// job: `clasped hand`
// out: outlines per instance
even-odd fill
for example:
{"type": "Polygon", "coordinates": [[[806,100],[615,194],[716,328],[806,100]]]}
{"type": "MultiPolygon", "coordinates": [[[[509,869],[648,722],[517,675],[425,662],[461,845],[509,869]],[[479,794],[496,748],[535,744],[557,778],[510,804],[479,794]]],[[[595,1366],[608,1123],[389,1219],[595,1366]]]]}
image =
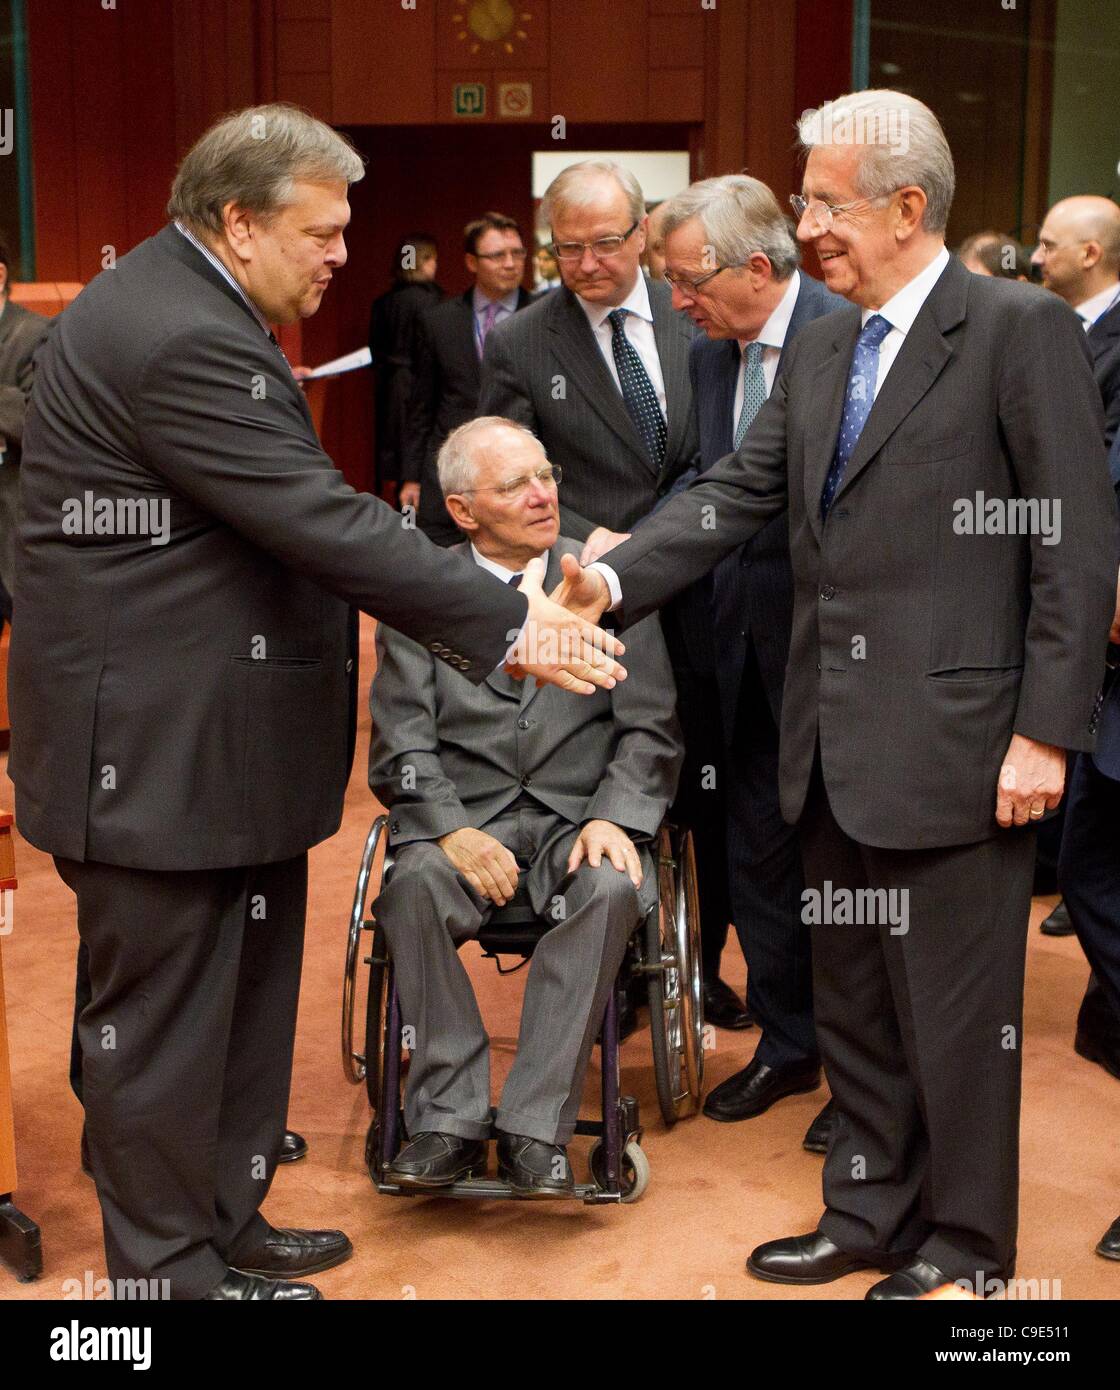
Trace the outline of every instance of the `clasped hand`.
{"type": "MultiPolygon", "coordinates": [[[[479,895],[499,906],[504,906],[516,893],[519,870],[514,854],[494,837],[479,829],[464,827],[438,838],[437,843],[456,869],[479,895]]],[[[567,872],[574,872],[585,859],[591,867],[600,867],[604,854],[619,872],[627,873],[636,888],[640,887],[643,875],[638,853],[630,837],[620,827],[600,819],[587,822],[579,832],[568,859],[567,872]]]]}

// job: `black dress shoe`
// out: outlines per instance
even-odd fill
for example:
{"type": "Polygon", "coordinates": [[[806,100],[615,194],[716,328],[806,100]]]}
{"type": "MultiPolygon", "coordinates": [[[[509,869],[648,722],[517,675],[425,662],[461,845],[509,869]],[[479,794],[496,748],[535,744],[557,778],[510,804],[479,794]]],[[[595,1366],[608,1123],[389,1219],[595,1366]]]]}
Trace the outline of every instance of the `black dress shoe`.
{"type": "Polygon", "coordinates": [[[812,1122],[805,1135],[802,1148],[810,1152],[826,1154],[837,1124],[837,1114],[834,1100],[830,1099],[812,1122]]]}
{"type": "Polygon", "coordinates": [[[746,1270],[758,1278],[771,1282],[806,1285],[827,1283],[863,1268],[873,1267],[872,1263],[851,1255],[837,1247],[818,1230],[806,1235],[767,1242],[756,1248],[747,1260],[746,1270]]]}
{"type": "Polygon", "coordinates": [[[810,1091],[820,1087],[820,1063],[805,1063],[772,1068],[754,1059],[743,1069],[718,1085],[708,1096],[703,1107],[703,1113],[710,1118],[725,1122],[742,1120],[761,1114],[777,1101],[787,1095],[810,1091]]]}
{"type": "Polygon", "coordinates": [[[487,1163],[487,1146],[485,1140],[469,1139],[442,1132],[420,1132],[406,1144],[386,1170],[386,1177],[402,1186],[421,1189],[429,1189],[447,1186],[461,1179],[485,1175],[487,1163]]]}
{"type": "Polygon", "coordinates": [[[546,1143],[524,1136],[498,1132],[498,1176],[507,1181],[517,1195],[528,1197],[545,1197],[568,1196],[574,1192],[574,1182],[564,1146],[546,1143]]]}
{"type": "Polygon", "coordinates": [[[731,987],[718,977],[703,984],[703,1009],[704,1021],[726,1030],[739,1031],[752,1026],[753,1020],[749,1012],[731,987]]]}
{"type": "Polygon", "coordinates": [[[1074,1050],[1085,1059],[1100,1065],[1113,1076],[1120,1080],[1120,1048],[1109,1045],[1081,1028],[1075,1033],[1074,1050]]]}
{"type": "Polygon", "coordinates": [[[299,1301],[320,1300],[324,1297],[317,1288],[309,1284],[284,1282],[230,1269],[221,1282],[203,1296],[203,1300],[258,1301],[299,1301]]]}
{"type": "Polygon", "coordinates": [[[353,1252],[351,1241],[340,1231],[273,1228],[259,1246],[236,1259],[233,1268],[242,1274],[285,1279],[320,1272],[340,1264],[349,1259],[353,1252]]]}
{"type": "Polygon", "coordinates": [[[916,1257],[905,1265],[874,1285],[864,1297],[869,1300],[915,1300],[936,1289],[955,1281],[924,1259],[916,1257]]]}
{"type": "Polygon", "coordinates": [[[86,1127],[83,1125],[80,1141],[80,1165],[83,1172],[91,1177],[93,1173],[88,1138],[86,1127]]]}
{"type": "Polygon", "coordinates": [[[1075,931],[1069,912],[1063,900],[1059,899],[1055,907],[1040,925],[1040,931],[1047,936],[1056,937],[1063,937],[1073,935],[1075,931]]]}
{"type": "Polygon", "coordinates": [[[298,1133],[287,1131],[283,1134],[277,1163],[293,1163],[305,1157],[308,1152],[308,1145],[306,1140],[298,1133]]]}
{"type": "Polygon", "coordinates": [[[1113,1223],[1095,1248],[1097,1254],[1107,1259],[1120,1261],[1120,1216],[1113,1223]]]}

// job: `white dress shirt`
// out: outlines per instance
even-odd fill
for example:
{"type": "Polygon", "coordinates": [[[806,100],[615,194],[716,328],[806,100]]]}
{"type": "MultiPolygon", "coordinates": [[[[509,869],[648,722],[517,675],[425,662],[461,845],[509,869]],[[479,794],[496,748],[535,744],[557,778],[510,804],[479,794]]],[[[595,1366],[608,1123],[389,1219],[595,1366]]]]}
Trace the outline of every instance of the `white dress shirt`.
{"type": "Polygon", "coordinates": [[[1113,284],[1075,307],[1075,311],[1082,319],[1086,333],[1103,314],[1109,310],[1120,298],[1120,286],[1113,284]]]}
{"type": "MultiPolygon", "coordinates": [[[[484,556],[475,546],[473,542],[470,542],[470,550],[475,563],[494,575],[508,585],[516,573],[520,577],[521,571],[513,571],[484,556]]],[[[542,552],[545,558],[546,568],[549,552],[542,552]]]]}
{"type": "MultiPolygon", "coordinates": [[[[776,378],[779,361],[800,288],[800,273],[795,270],[781,299],[754,340],[762,345],[761,361],[767,397],[772,391],[776,378]]],[[[732,410],[731,425],[733,434],[737,425],[742,408],[745,389],[745,352],[749,340],[739,339],[740,361],[732,410]]]]}
{"type": "MultiPolygon", "coordinates": [[[[905,339],[926,299],[951,259],[948,252],[943,246],[930,263],[879,309],[863,309],[861,319],[862,327],[877,312],[892,325],[879,347],[879,363],[874,393],[876,397],[905,339]]],[[[596,562],[587,568],[597,569],[607,581],[611,599],[610,607],[613,611],[621,605],[622,597],[620,582],[612,568],[604,562],[596,562]]]]}
{"type": "Polygon", "coordinates": [[[612,348],[613,330],[607,318],[615,306],[628,311],[624,323],[627,338],[636,350],[654,390],[663,416],[667,417],[667,411],[664,381],[657,350],[647,284],[644,274],[639,272],[634,286],[622,304],[618,306],[590,303],[577,296],[577,300],[586,315],[593,334],[612,377],[621,394],[621,390],[612,348]]]}

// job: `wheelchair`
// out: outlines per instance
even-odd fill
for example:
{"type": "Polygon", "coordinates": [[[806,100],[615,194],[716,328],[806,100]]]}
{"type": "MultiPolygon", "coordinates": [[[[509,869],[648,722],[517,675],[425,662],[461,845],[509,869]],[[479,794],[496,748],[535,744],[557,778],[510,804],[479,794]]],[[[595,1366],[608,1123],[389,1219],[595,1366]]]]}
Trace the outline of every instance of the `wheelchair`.
{"type": "MultiPolygon", "coordinates": [[[[586,1203],[634,1202],[643,1194],[650,1177],[649,1161],[641,1146],[642,1131],[637,1098],[621,1093],[619,1056],[626,1018],[636,1021],[637,1007],[647,1006],[659,1111],[666,1126],[697,1112],[701,1100],[704,1062],[701,969],[695,860],[690,831],[664,823],[653,846],[658,876],[658,900],[636,925],[605,1008],[598,1039],[601,1057],[601,1117],[577,1121],[575,1133],[596,1138],[589,1156],[591,1182],[575,1185],[573,1196],[586,1203]]],[[[404,1068],[402,1018],[385,934],[371,911],[379,889],[370,890],[379,849],[384,851],[381,881],[391,873],[393,858],[388,848],[387,815],[374,819],[363,850],[349,924],[343,985],[341,1035],[343,1069],[348,1082],[365,1085],[372,1114],[365,1145],[365,1163],[376,1190],[387,1195],[414,1195],[388,1177],[387,1170],[403,1144],[402,1075],[404,1068]],[[361,964],[368,967],[363,1053],[354,1048],[361,964]]],[[[475,938],[502,973],[501,956],[520,956],[523,965],[551,924],[534,913],[521,884],[515,897],[494,912],[475,938]]],[[[427,1195],[473,1198],[512,1198],[515,1194],[504,1180],[487,1177],[460,1180],[427,1195]]]]}

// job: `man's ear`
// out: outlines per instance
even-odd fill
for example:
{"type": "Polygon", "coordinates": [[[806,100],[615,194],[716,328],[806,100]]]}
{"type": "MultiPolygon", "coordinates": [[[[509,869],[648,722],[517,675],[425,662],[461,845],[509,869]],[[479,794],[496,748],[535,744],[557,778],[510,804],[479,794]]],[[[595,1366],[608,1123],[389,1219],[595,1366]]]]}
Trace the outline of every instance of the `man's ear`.
{"type": "Polygon", "coordinates": [[[222,217],[226,238],[233,252],[243,260],[251,259],[253,237],[252,214],[238,203],[232,201],[223,207],[222,217]]]}
{"type": "Polygon", "coordinates": [[[920,227],[928,199],[923,189],[916,186],[907,186],[899,191],[899,220],[897,230],[901,238],[906,239],[920,227]]]}
{"type": "Polygon", "coordinates": [[[465,496],[457,494],[449,494],[445,499],[445,506],[451,518],[460,529],[467,533],[472,533],[478,530],[478,522],[473,516],[465,496]]]}

